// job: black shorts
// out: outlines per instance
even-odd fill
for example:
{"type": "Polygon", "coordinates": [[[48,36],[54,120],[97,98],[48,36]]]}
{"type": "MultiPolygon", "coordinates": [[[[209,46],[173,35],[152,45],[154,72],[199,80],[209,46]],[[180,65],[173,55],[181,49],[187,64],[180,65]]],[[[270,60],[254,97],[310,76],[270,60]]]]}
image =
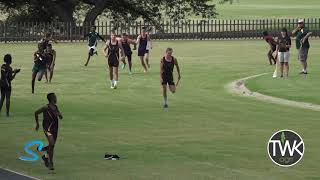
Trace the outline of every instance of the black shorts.
{"type": "Polygon", "coordinates": [[[109,67],[119,67],[119,60],[116,58],[109,57],[108,59],[108,63],[109,67]]]}
{"type": "Polygon", "coordinates": [[[11,92],[11,86],[2,86],[1,89],[1,94],[4,94],[8,92],[11,92]]]}
{"type": "Polygon", "coordinates": [[[148,50],[144,49],[139,49],[138,52],[138,56],[143,57],[141,56],[145,56],[145,54],[149,52],[148,50]]]}
{"type": "Polygon", "coordinates": [[[58,134],[58,129],[56,126],[55,128],[51,127],[50,129],[45,127],[43,127],[44,132],[46,136],[46,137],[51,136],[53,136],[54,140],[54,142],[56,142],[58,134]]]}
{"type": "Polygon", "coordinates": [[[132,54],[127,54],[126,56],[128,60],[128,62],[131,62],[132,60],[132,54]]]}
{"type": "Polygon", "coordinates": [[[162,85],[175,85],[174,81],[173,80],[173,76],[163,76],[162,79],[163,80],[162,85]]]}

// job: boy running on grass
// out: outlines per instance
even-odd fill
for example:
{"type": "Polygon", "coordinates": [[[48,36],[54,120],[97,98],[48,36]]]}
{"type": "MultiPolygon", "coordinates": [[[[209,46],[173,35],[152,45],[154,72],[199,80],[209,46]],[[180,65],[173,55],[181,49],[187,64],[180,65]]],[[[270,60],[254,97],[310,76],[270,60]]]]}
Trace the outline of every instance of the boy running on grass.
{"type": "MultiPolygon", "coordinates": [[[[129,73],[131,76],[132,72],[132,51],[130,46],[131,44],[134,45],[134,49],[133,50],[137,49],[136,48],[136,42],[134,40],[130,39],[126,33],[123,33],[121,38],[120,39],[121,44],[122,42],[122,46],[124,50],[124,53],[127,58],[129,66],[129,73]]],[[[122,69],[124,69],[126,65],[126,63],[124,59],[122,66],[122,69]]]]}
{"type": "Polygon", "coordinates": [[[267,55],[270,65],[276,64],[277,60],[276,61],[277,57],[273,57],[273,54],[276,50],[276,46],[277,44],[273,37],[266,31],[263,32],[263,37],[268,44],[270,49],[269,50],[267,54],[267,55]],[[273,60],[273,63],[272,62],[273,60]]]}
{"type": "Polygon", "coordinates": [[[123,61],[125,57],[124,56],[124,49],[123,51],[122,43],[116,39],[116,36],[114,32],[111,35],[111,39],[107,41],[105,47],[103,51],[108,62],[109,71],[109,75],[111,83],[111,89],[115,89],[117,88],[117,84],[119,77],[118,73],[119,61],[120,57],[119,56],[119,52],[121,55],[121,61],[123,61]]]}
{"type": "Polygon", "coordinates": [[[167,93],[167,87],[169,87],[169,90],[173,93],[175,93],[176,89],[176,86],[174,82],[173,73],[174,67],[175,65],[177,70],[178,76],[178,81],[181,79],[180,70],[177,59],[172,56],[173,50],[172,48],[167,48],[166,51],[165,56],[161,59],[160,64],[160,81],[162,86],[164,102],[164,108],[168,108],[167,93]]]}
{"type": "Polygon", "coordinates": [[[39,43],[38,46],[38,52],[37,50],[34,54],[34,65],[32,71],[32,92],[34,95],[35,81],[35,80],[38,75],[38,81],[41,81],[44,74],[46,70],[46,57],[44,53],[44,48],[43,50],[44,45],[41,43],[39,43]]]}
{"type": "Polygon", "coordinates": [[[97,42],[98,38],[99,38],[105,42],[106,42],[104,38],[100,36],[98,32],[96,32],[96,26],[92,26],[91,28],[91,32],[87,33],[89,34],[84,35],[85,38],[88,37],[88,47],[89,49],[87,61],[86,60],[85,66],[88,66],[88,64],[90,60],[91,56],[93,56],[95,53],[97,56],[97,42]]]}
{"type": "Polygon", "coordinates": [[[35,130],[38,131],[39,129],[39,115],[43,113],[43,120],[42,124],[44,132],[45,135],[48,141],[48,146],[45,147],[41,150],[47,152],[42,157],[43,160],[45,164],[45,166],[49,168],[49,170],[54,170],[53,159],[54,153],[54,149],[58,134],[58,130],[59,124],[58,126],[59,119],[62,119],[63,117],[58,108],[57,103],[57,98],[55,94],[54,93],[50,93],[46,96],[49,102],[50,103],[42,107],[35,112],[35,117],[36,125],[35,130]]]}
{"type": "Polygon", "coordinates": [[[141,33],[137,38],[138,50],[138,55],[140,59],[142,65],[144,69],[144,72],[147,72],[150,67],[149,60],[149,51],[151,48],[151,40],[146,31],[146,29],[147,28],[143,27],[141,33]]]}
{"type": "Polygon", "coordinates": [[[46,68],[45,75],[46,81],[48,84],[48,81],[50,84],[53,76],[55,64],[56,58],[56,52],[53,48],[52,50],[52,44],[48,44],[47,49],[45,51],[45,55],[47,60],[46,64],[46,68]],[[48,80],[48,75],[47,75],[49,72],[49,81],[48,80]]]}

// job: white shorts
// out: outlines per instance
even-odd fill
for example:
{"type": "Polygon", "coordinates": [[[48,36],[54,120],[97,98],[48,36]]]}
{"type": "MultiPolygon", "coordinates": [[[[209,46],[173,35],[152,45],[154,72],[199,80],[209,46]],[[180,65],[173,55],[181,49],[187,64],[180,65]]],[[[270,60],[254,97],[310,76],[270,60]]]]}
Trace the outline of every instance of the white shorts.
{"type": "Polygon", "coordinates": [[[90,49],[94,49],[93,50],[95,53],[97,48],[96,46],[90,46],[92,47],[88,46],[89,51],[90,49]]]}
{"type": "Polygon", "coordinates": [[[288,52],[278,52],[278,58],[280,63],[285,63],[289,62],[290,53],[288,52]]]}

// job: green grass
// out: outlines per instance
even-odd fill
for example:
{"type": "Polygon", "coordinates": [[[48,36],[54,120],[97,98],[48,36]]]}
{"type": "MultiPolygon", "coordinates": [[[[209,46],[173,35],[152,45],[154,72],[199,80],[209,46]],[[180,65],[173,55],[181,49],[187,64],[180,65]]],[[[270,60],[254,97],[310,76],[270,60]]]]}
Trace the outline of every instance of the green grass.
{"type": "MultiPolygon", "coordinates": [[[[300,18],[315,17],[319,18],[320,4],[319,0],[308,0],[304,1],[296,0],[265,0],[267,1],[259,0],[238,0],[234,0],[233,4],[226,3],[222,5],[217,4],[217,10],[219,14],[218,18],[225,19],[259,19],[264,18],[262,19],[271,18],[300,18]]],[[[213,0],[213,2],[217,2],[217,0],[213,0]]]]}
{"type": "Polygon", "coordinates": [[[320,104],[320,98],[318,95],[320,88],[319,75],[320,77],[319,64],[318,59],[320,55],[318,50],[320,47],[318,41],[311,41],[310,56],[308,60],[309,64],[309,75],[307,76],[297,74],[303,69],[297,59],[297,50],[293,49],[291,52],[290,63],[291,67],[290,72],[290,78],[281,78],[273,79],[271,74],[265,75],[248,81],[247,86],[254,91],[257,91],[267,95],[283,97],[287,99],[298,101],[311,102],[316,104],[320,104]]]}
{"type": "MultiPolygon", "coordinates": [[[[0,117],[0,166],[28,174],[42,179],[77,180],[98,180],[103,179],[122,180],[179,179],[183,180],[206,179],[223,180],[227,179],[248,180],[312,180],[320,178],[320,174],[318,170],[320,158],[318,154],[320,132],[315,128],[320,126],[318,112],[277,105],[227,93],[225,89],[226,84],[236,79],[265,72],[271,72],[273,68],[267,65],[266,55],[267,47],[264,41],[241,41],[168,41],[154,42],[151,58],[152,68],[148,74],[141,73],[141,68],[135,55],[134,58],[135,75],[129,76],[126,71],[121,71],[119,89],[111,90],[107,81],[105,61],[101,54],[92,61],[88,68],[83,67],[87,49],[85,44],[60,43],[53,45],[58,53],[56,72],[53,83],[48,85],[43,82],[36,82],[36,95],[31,95],[30,81],[32,64],[32,54],[36,46],[35,44],[0,44],[0,54],[12,53],[14,58],[14,67],[23,69],[13,83],[12,112],[13,118],[0,117]],[[34,139],[45,140],[43,131],[35,132],[33,113],[39,107],[47,103],[45,96],[47,92],[55,92],[58,97],[58,104],[65,118],[60,121],[60,130],[55,153],[56,174],[49,174],[41,162],[24,162],[17,159],[23,153],[23,144],[34,139]],[[303,136],[306,148],[305,155],[302,161],[292,168],[280,168],[272,163],[266,152],[267,141],[273,133],[280,129],[293,129],[303,136]],[[182,70],[182,80],[176,94],[169,96],[169,111],[162,110],[162,100],[159,82],[159,62],[164,49],[169,46],[174,48],[182,70]],[[103,157],[105,152],[118,154],[123,158],[119,161],[104,161],[103,157]]],[[[320,66],[319,62],[315,60],[317,55],[315,49],[320,46],[320,41],[312,41],[313,48],[310,59],[314,59],[312,67],[315,69],[320,66]]],[[[293,63],[292,69],[297,68],[297,64],[293,63]]],[[[295,79],[300,77],[291,76],[295,79]]]]}

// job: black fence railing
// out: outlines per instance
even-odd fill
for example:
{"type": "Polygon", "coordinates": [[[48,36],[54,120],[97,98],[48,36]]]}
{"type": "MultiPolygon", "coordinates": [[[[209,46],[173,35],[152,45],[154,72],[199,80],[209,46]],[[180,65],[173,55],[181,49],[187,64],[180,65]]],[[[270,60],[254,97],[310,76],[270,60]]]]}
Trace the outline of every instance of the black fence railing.
{"type": "MultiPolygon", "coordinates": [[[[290,31],[296,27],[298,19],[274,19],[240,20],[218,20],[198,20],[180,21],[176,22],[172,21],[164,21],[155,25],[153,25],[140,21],[124,24],[110,21],[104,22],[95,22],[98,31],[101,35],[106,37],[110,35],[112,31],[120,35],[121,33],[125,32],[135,38],[140,32],[143,27],[147,27],[152,38],[153,39],[169,40],[182,39],[198,39],[202,40],[207,39],[242,39],[261,38],[262,31],[266,30],[275,36],[278,35],[280,30],[285,27],[290,31]]],[[[84,34],[90,31],[91,23],[85,24],[81,23],[61,22],[44,23],[30,22],[0,22],[0,42],[9,42],[38,41],[47,32],[51,32],[54,38],[59,41],[85,41],[84,34]]],[[[306,25],[313,33],[312,37],[320,37],[320,18],[309,18],[305,20],[306,25]]]]}

